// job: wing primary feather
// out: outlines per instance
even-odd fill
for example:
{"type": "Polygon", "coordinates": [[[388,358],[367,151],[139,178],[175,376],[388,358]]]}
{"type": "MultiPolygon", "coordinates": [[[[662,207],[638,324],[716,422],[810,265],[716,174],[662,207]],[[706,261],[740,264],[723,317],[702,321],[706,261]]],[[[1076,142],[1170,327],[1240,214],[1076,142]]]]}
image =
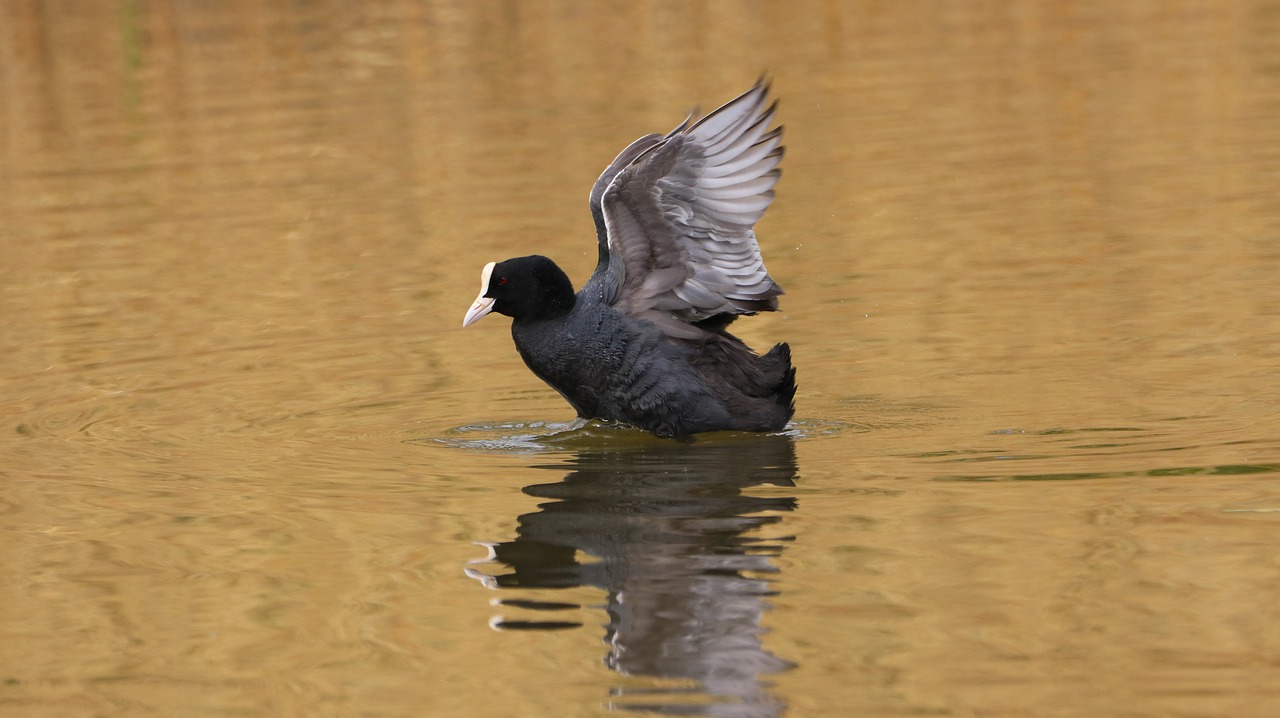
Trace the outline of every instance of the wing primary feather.
{"type": "Polygon", "coordinates": [[[776,103],[768,111],[760,115],[740,133],[736,135],[726,135],[715,142],[708,144],[707,150],[708,154],[731,153],[735,155],[758,141],[766,132],[773,119],[773,115],[776,108],[776,103]]]}
{"type": "Polygon", "coordinates": [[[734,157],[713,163],[708,163],[703,169],[704,179],[724,176],[735,173],[757,162],[769,162],[775,167],[784,155],[785,149],[777,144],[780,140],[781,126],[763,136],[753,145],[734,157]]]}
{"type": "Polygon", "coordinates": [[[698,195],[722,199],[729,199],[745,197],[761,194],[771,189],[779,179],[780,173],[776,169],[761,175],[740,180],[735,183],[716,186],[700,181],[698,185],[698,195]]]}

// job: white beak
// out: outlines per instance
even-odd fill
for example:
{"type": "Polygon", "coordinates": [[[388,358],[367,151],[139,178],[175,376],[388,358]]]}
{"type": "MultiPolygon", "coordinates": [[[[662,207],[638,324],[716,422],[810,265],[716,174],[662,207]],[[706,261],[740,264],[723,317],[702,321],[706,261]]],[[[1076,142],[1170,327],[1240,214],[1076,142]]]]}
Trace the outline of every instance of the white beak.
{"type": "Polygon", "coordinates": [[[492,311],[496,299],[485,297],[482,295],[476,299],[467,312],[464,318],[463,327],[467,327],[492,311]]]}
{"type": "Polygon", "coordinates": [[[475,322],[493,310],[496,299],[484,296],[488,289],[492,272],[495,266],[495,262],[490,262],[482,268],[481,287],[480,294],[465,315],[463,323],[464,328],[475,322]]]}

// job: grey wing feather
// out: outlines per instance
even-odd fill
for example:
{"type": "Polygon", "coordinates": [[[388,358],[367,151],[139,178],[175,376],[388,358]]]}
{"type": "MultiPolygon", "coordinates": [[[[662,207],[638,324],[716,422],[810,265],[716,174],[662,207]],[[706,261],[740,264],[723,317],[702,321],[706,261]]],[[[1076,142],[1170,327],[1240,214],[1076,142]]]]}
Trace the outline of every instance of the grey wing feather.
{"type": "Polygon", "coordinates": [[[693,125],[687,121],[663,138],[649,135],[628,147],[602,176],[591,196],[604,243],[600,258],[617,293],[610,300],[625,311],[655,320],[668,334],[696,337],[697,330],[687,325],[718,315],[746,314],[777,309],[777,296],[783,293],[766,270],[753,228],[771,203],[783,153],[780,127],[770,129],[777,105],[766,105],[768,86],[762,82],[693,125]],[[629,153],[633,153],[624,167],[616,167],[629,153]]]}
{"type": "MultiPolygon", "coordinates": [[[[593,186],[589,196],[589,203],[596,229],[599,249],[599,256],[596,272],[600,272],[608,267],[609,251],[607,229],[602,206],[602,196],[615,177],[638,157],[663,139],[659,134],[649,134],[634,141],[621,152],[602,173],[593,186]]],[[[617,286],[613,286],[610,293],[616,293],[617,286]]],[[[610,296],[607,301],[612,302],[614,297],[610,296]]]]}

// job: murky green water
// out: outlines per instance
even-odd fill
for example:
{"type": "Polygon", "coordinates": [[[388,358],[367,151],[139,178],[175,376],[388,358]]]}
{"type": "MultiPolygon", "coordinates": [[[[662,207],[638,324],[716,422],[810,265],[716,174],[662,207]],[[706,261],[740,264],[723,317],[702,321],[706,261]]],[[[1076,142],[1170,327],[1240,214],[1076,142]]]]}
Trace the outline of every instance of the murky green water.
{"type": "Polygon", "coordinates": [[[629,709],[732,716],[1269,716],[1280,713],[1280,289],[1280,5],[1137,1],[1125,3],[279,3],[0,3],[0,430],[0,606],[0,716],[588,716],[629,709]],[[734,325],[753,347],[789,340],[799,369],[798,419],[784,434],[672,442],[573,421],[568,405],[524,369],[500,317],[459,329],[483,263],[535,251],[554,257],[580,285],[596,262],[586,194],[603,165],[626,143],[745,90],[763,68],[774,76],[788,148],[778,199],[758,229],[769,269],[787,291],[781,312],[734,325]]]}

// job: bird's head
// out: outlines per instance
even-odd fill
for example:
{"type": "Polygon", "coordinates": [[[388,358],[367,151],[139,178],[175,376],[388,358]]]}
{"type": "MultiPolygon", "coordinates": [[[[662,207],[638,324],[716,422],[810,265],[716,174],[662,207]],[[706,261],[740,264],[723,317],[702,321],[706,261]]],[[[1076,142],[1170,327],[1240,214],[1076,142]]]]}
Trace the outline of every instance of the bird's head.
{"type": "Polygon", "coordinates": [[[552,260],[540,255],[532,255],[484,265],[481,278],[481,292],[464,317],[463,326],[468,326],[494,310],[518,320],[550,318],[566,314],[573,306],[574,294],[571,282],[565,274],[552,260]]]}

